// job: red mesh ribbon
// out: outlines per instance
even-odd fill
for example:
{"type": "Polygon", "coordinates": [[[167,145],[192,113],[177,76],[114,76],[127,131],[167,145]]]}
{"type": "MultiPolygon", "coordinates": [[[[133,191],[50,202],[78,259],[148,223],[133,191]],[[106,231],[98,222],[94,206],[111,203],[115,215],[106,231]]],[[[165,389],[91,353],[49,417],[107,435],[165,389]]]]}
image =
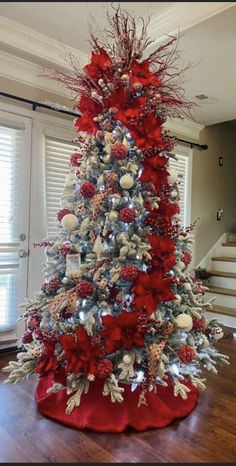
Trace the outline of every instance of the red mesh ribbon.
{"type": "Polygon", "coordinates": [[[66,403],[69,398],[64,389],[56,393],[47,393],[47,389],[52,385],[52,381],[53,375],[49,375],[40,377],[35,393],[38,409],[41,414],[65,425],[81,429],[89,429],[99,432],[112,432],[116,433],[123,432],[128,426],[138,431],[144,431],[150,428],[161,428],[171,424],[174,420],[186,417],[196,406],[198,399],[198,390],[189,383],[185,383],[190,389],[187,400],[183,400],[180,396],[175,397],[173,393],[173,387],[169,381],[168,387],[164,387],[158,386],[156,395],[152,392],[146,394],[146,398],[149,406],[142,405],[138,408],[138,402],[141,391],[141,387],[137,387],[135,391],[131,393],[131,386],[123,385],[125,390],[123,394],[125,400],[121,403],[112,403],[109,396],[102,396],[103,382],[98,380],[90,384],[89,392],[81,397],[81,403],[79,407],[74,409],[71,414],[65,414],[66,407],[66,403]]]}

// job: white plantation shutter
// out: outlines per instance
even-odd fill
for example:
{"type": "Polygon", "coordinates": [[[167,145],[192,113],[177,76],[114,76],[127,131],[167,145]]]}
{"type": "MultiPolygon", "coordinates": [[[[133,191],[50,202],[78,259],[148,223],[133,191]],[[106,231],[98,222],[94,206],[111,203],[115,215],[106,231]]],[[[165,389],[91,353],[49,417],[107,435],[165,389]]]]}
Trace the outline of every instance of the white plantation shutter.
{"type": "Polygon", "coordinates": [[[45,136],[45,165],[46,187],[46,204],[47,226],[47,237],[52,239],[56,237],[58,229],[58,222],[56,216],[57,212],[60,208],[60,201],[64,188],[66,176],[69,170],[69,162],[71,154],[75,151],[75,146],[72,142],[56,138],[45,136]]]}
{"type": "Polygon", "coordinates": [[[22,171],[22,160],[24,156],[23,142],[24,140],[24,128],[16,128],[0,123],[0,331],[7,331],[15,327],[18,313],[18,292],[19,282],[18,278],[19,262],[18,250],[22,200],[21,197],[23,180],[22,171]]]}
{"type": "Polygon", "coordinates": [[[178,179],[177,179],[180,198],[179,205],[180,207],[181,225],[185,227],[189,224],[190,218],[189,220],[190,200],[190,184],[191,180],[190,161],[190,157],[188,153],[180,154],[181,149],[175,151],[176,159],[169,157],[169,166],[175,170],[178,174],[178,179]]]}

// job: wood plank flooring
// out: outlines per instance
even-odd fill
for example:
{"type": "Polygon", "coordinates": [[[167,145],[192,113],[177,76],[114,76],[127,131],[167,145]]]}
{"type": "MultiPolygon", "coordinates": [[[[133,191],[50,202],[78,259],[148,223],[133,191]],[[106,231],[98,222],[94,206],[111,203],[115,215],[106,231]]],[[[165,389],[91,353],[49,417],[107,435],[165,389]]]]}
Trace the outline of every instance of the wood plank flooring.
{"type": "Polygon", "coordinates": [[[14,354],[8,354],[0,355],[0,462],[53,463],[104,463],[141,462],[158,463],[177,462],[181,463],[198,462],[222,462],[235,463],[236,457],[236,339],[233,339],[233,329],[226,329],[225,338],[217,343],[218,349],[231,357],[231,366],[225,366],[219,369],[219,376],[208,375],[208,383],[206,392],[201,393],[199,402],[195,410],[186,418],[160,430],[151,430],[141,433],[137,433],[131,430],[121,434],[104,434],[87,431],[79,431],[65,427],[41,416],[37,411],[34,399],[34,389],[37,378],[32,379],[18,385],[5,385],[1,383],[5,377],[1,370],[9,360],[14,359],[14,354]]]}

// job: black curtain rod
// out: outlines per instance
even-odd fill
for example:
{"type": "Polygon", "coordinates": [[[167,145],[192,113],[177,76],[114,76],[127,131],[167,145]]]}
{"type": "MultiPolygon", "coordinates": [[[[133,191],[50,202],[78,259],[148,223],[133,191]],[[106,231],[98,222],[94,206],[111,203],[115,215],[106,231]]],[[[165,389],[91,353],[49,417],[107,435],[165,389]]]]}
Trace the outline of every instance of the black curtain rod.
{"type": "MultiPolygon", "coordinates": [[[[56,112],[64,114],[75,117],[79,117],[80,115],[76,113],[69,111],[57,108],[55,108],[52,106],[35,101],[27,99],[10,94],[2,92],[0,92],[0,96],[15,100],[21,102],[26,103],[32,106],[32,110],[34,111],[38,108],[42,108],[50,110],[56,112]]],[[[196,148],[200,150],[207,150],[208,146],[205,144],[200,144],[182,139],[176,137],[177,141],[178,141],[184,144],[190,145],[191,148],[196,148]]]]}

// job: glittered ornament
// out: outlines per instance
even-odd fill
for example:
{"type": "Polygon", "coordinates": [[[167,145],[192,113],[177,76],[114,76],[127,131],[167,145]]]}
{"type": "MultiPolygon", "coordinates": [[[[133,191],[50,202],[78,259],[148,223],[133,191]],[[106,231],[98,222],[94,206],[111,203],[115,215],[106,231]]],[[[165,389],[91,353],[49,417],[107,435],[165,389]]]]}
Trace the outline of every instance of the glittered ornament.
{"type": "Polygon", "coordinates": [[[124,265],[121,269],[121,278],[126,281],[133,281],[137,278],[138,274],[139,271],[137,267],[133,265],[124,265]]]}
{"type": "Polygon", "coordinates": [[[128,154],[128,150],[126,146],[124,144],[120,143],[117,143],[113,145],[111,152],[113,157],[117,160],[122,160],[126,158],[128,154]]]}
{"type": "Polygon", "coordinates": [[[120,185],[123,189],[128,190],[126,189],[130,189],[132,188],[134,184],[134,180],[131,175],[127,174],[125,175],[123,175],[120,179],[120,185]]]}
{"type": "Polygon", "coordinates": [[[93,284],[90,282],[86,280],[81,280],[76,286],[76,292],[79,297],[84,299],[92,295],[93,293],[93,284]]]}
{"type": "Polygon", "coordinates": [[[80,154],[76,152],[72,154],[70,158],[70,165],[71,167],[75,167],[78,166],[81,160],[82,154],[80,154]]]}
{"type": "Polygon", "coordinates": [[[36,315],[35,315],[30,316],[27,320],[27,329],[31,331],[36,330],[34,329],[39,328],[40,323],[41,319],[40,317],[36,315]]]}
{"type": "Polygon", "coordinates": [[[64,216],[71,213],[68,209],[64,208],[65,209],[62,209],[57,212],[57,218],[60,222],[64,216]]]}
{"type": "Polygon", "coordinates": [[[179,328],[181,330],[186,332],[191,331],[191,330],[193,326],[193,321],[191,316],[185,313],[178,315],[175,319],[175,323],[178,329],[179,328]]]}
{"type": "Polygon", "coordinates": [[[116,222],[118,219],[118,212],[114,210],[112,211],[108,214],[109,221],[110,220],[112,222],[116,222]]]}
{"type": "Polygon", "coordinates": [[[31,331],[28,331],[24,333],[21,339],[21,342],[24,344],[28,344],[32,342],[33,340],[33,336],[31,331]]]}
{"type": "Polygon", "coordinates": [[[70,231],[71,231],[75,230],[78,225],[79,222],[77,216],[73,214],[66,214],[68,215],[64,215],[61,221],[61,223],[62,227],[70,231]]]}
{"type": "Polygon", "coordinates": [[[83,183],[83,184],[80,188],[80,192],[82,196],[89,199],[93,197],[94,196],[96,192],[96,188],[94,184],[90,182],[86,181],[88,182],[83,183]]]}
{"type": "Polygon", "coordinates": [[[211,327],[210,335],[212,339],[216,341],[220,340],[224,336],[224,332],[223,332],[222,328],[218,327],[213,327],[212,329],[211,327]]]}
{"type": "Polygon", "coordinates": [[[98,363],[97,368],[97,376],[100,378],[104,379],[108,378],[112,374],[113,368],[111,361],[107,359],[103,359],[98,363]]]}
{"type": "Polygon", "coordinates": [[[203,332],[206,328],[206,323],[205,319],[201,318],[201,319],[194,317],[193,318],[193,330],[196,332],[203,332]]]}
{"type": "Polygon", "coordinates": [[[121,209],[121,211],[119,213],[119,220],[125,223],[133,223],[135,221],[136,217],[136,213],[134,209],[128,207],[121,209]]]}
{"type": "Polygon", "coordinates": [[[177,353],[180,360],[180,361],[184,363],[184,364],[191,363],[194,358],[195,358],[196,354],[195,349],[190,346],[186,345],[182,345],[179,349],[177,353]]]}

